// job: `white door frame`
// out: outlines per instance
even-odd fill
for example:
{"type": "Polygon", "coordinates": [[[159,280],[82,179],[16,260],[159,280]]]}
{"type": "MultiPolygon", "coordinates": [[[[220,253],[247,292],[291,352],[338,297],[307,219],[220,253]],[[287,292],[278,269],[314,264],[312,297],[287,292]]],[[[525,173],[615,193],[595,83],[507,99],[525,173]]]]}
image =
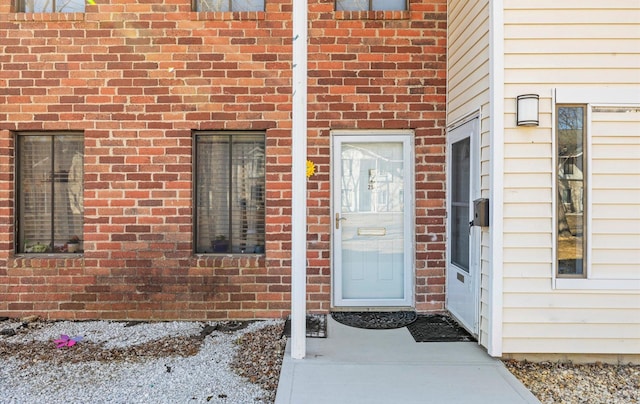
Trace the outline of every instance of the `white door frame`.
{"type": "Polygon", "coordinates": [[[480,258],[481,240],[481,228],[477,226],[469,227],[469,275],[471,282],[466,288],[471,295],[470,300],[471,307],[467,307],[465,312],[457,310],[451,300],[453,295],[451,286],[457,286],[458,279],[452,278],[453,272],[456,272],[456,278],[465,277],[464,271],[454,269],[455,265],[451,263],[451,244],[453,240],[451,230],[452,211],[451,207],[452,173],[452,144],[469,137],[470,141],[470,160],[469,221],[473,219],[473,201],[481,197],[481,175],[479,131],[480,121],[479,114],[476,113],[465,118],[450,126],[447,131],[447,183],[446,202],[447,210],[446,235],[447,239],[446,248],[446,308],[466,329],[476,336],[479,332],[479,324],[480,306],[479,302],[480,292],[481,264],[480,258]],[[470,123],[471,127],[464,128],[462,127],[470,123]]]}
{"type": "Polygon", "coordinates": [[[351,307],[396,307],[400,308],[415,307],[414,293],[415,275],[415,200],[414,147],[414,130],[336,130],[331,132],[331,241],[332,307],[344,309],[351,307]],[[398,142],[403,141],[403,158],[405,162],[404,169],[404,210],[403,214],[404,226],[404,299],[371,300],[361,299],[342,299],[341,293],[342,289],[341,264],[342,260],[341,237],[341,228],[336,229],[334,218],[340,213],[341,183],[342,168],[335,165],[341,163],[340,144],[344,142],[361,142],[365,143],[378,142],[398,142]]]}

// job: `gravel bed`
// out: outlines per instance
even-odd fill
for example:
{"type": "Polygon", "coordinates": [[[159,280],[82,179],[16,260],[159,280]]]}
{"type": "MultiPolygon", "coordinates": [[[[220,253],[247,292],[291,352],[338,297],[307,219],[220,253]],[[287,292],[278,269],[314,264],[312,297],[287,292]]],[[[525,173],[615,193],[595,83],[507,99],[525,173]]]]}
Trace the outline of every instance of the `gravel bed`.
{"type": "Polygon", "coordinates": [[[600,363],[584,364],[579,364],[544,362],[537,363],[509,360],[504,362],[508,370],[515,376],[544,404],[574,403],[578,404],[631,404],[640,402],[640,365],[617,365],[600,363]]]}
{"type": "MultiPolygon", "coordinates": [[[[274,402],[286,341],[283,336],[284,320],[245,322],[161,322],[156,323],[91,321],[85,322],[45,322],[28,319],[28,321],[0,321],[0,403],[7,403],[188,403],[210,403],[237,404],[274,402]],[[70,337],[82,336],[82,340],[72,347],[56,348],[53,341],[64,334],[70,337]]],[[[611,404],[640,404],[640,365],[576,364],[506,360],[505,365],[542,403],[611,404]]]]}
{"type": "Polygon", "coordinates": [[[39,321],[21,322],[11,320],[0,322],[0,376],[0,402],[5,403],[207,403],[273,403],[286,341],[282,336],[284,321],[276,320],[245,322],[187,322],[131,323],[99,321],[77,322],[43,322],[39,321]],[[54,341],[62,335],[83,337],[75,346],[56,348],[54,341]]]}

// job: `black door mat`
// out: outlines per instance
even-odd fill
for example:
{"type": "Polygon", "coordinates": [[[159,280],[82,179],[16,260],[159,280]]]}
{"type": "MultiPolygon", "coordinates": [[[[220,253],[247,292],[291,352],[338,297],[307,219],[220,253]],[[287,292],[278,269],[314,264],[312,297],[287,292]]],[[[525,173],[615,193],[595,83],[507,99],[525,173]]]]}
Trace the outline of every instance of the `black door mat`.
{"type": "Polygon", "coordinates": [[[463,342],[476,341],[475,338],[448,316],[442,315],[418,315],[416,321],[409,325],[407,327],[416,342],[463,342]]]}
{"type": "Polygon", "coordinates": [[[395,312],[332,312],[331,315],[336,321],[348,326],[366,329],[392,329],[404,327],[416,320],[417,314],[413,311],[397,311],[395,312]]]}
{"type": "MultiPolygon", "coordinates": [[[[327,334],[327,326],[326,315],[322,314],[308,314],[306,317],[306,337],[315,338],[326,338],[327,334]]],[[[283,334],[286,337],[291,337],[291,321],[289,317],[285,322],[283,334]]]]}

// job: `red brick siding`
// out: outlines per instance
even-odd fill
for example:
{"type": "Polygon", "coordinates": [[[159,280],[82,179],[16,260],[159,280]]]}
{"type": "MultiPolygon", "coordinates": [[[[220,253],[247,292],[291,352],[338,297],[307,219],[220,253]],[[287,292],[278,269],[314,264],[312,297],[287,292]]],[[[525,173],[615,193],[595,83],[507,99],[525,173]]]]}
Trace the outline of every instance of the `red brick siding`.
{"type": "MultiPolygon", "coordinates": [[[[48,318],[93,319],[208,319],[284,317],[290,306],[291,20],[291,1],[267,1],[266,13],[192,13],[189,1],[107,2],[87,6],[87,14],[13,14],[10,0],[0,1],[0,189],[0,315],[38,314],[48,318]],[[267,239],[265,256],[229,257],[194,255],[192,251],[192,130],[209,129],[265,130],[267,138],[267,239]],[[14,257],[14,131],[61,130],[83,131],[85,139],[85,220],[83,257],[14,257]]],[[[318,312],[330,309],[330,235],[329,130],[334,129],[414,129],[416,134],[416,304],[418,311],[442,310],[444,298],[444,139],[446,4],[445,0],[412,2],[409,12],[333,13],[334,2],[309,1],[309,157],[317,166],[317,174],[309,181],[308,310],[318,312]]]]}

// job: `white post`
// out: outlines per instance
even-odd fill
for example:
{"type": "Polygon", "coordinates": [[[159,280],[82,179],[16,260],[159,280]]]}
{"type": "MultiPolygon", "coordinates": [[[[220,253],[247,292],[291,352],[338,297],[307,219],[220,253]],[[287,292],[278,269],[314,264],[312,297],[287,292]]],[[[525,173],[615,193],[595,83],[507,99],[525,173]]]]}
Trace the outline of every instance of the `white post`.
{"type": "Polygon", "coordinates": [[[306,354],[306,229],[306,197],[307,125],[307,0],[293,0],[293,33],[292,56],[293,60],[292,85],[292,200],[291,289],[291,355],[293,359],[303,359],[306,354]]]}

